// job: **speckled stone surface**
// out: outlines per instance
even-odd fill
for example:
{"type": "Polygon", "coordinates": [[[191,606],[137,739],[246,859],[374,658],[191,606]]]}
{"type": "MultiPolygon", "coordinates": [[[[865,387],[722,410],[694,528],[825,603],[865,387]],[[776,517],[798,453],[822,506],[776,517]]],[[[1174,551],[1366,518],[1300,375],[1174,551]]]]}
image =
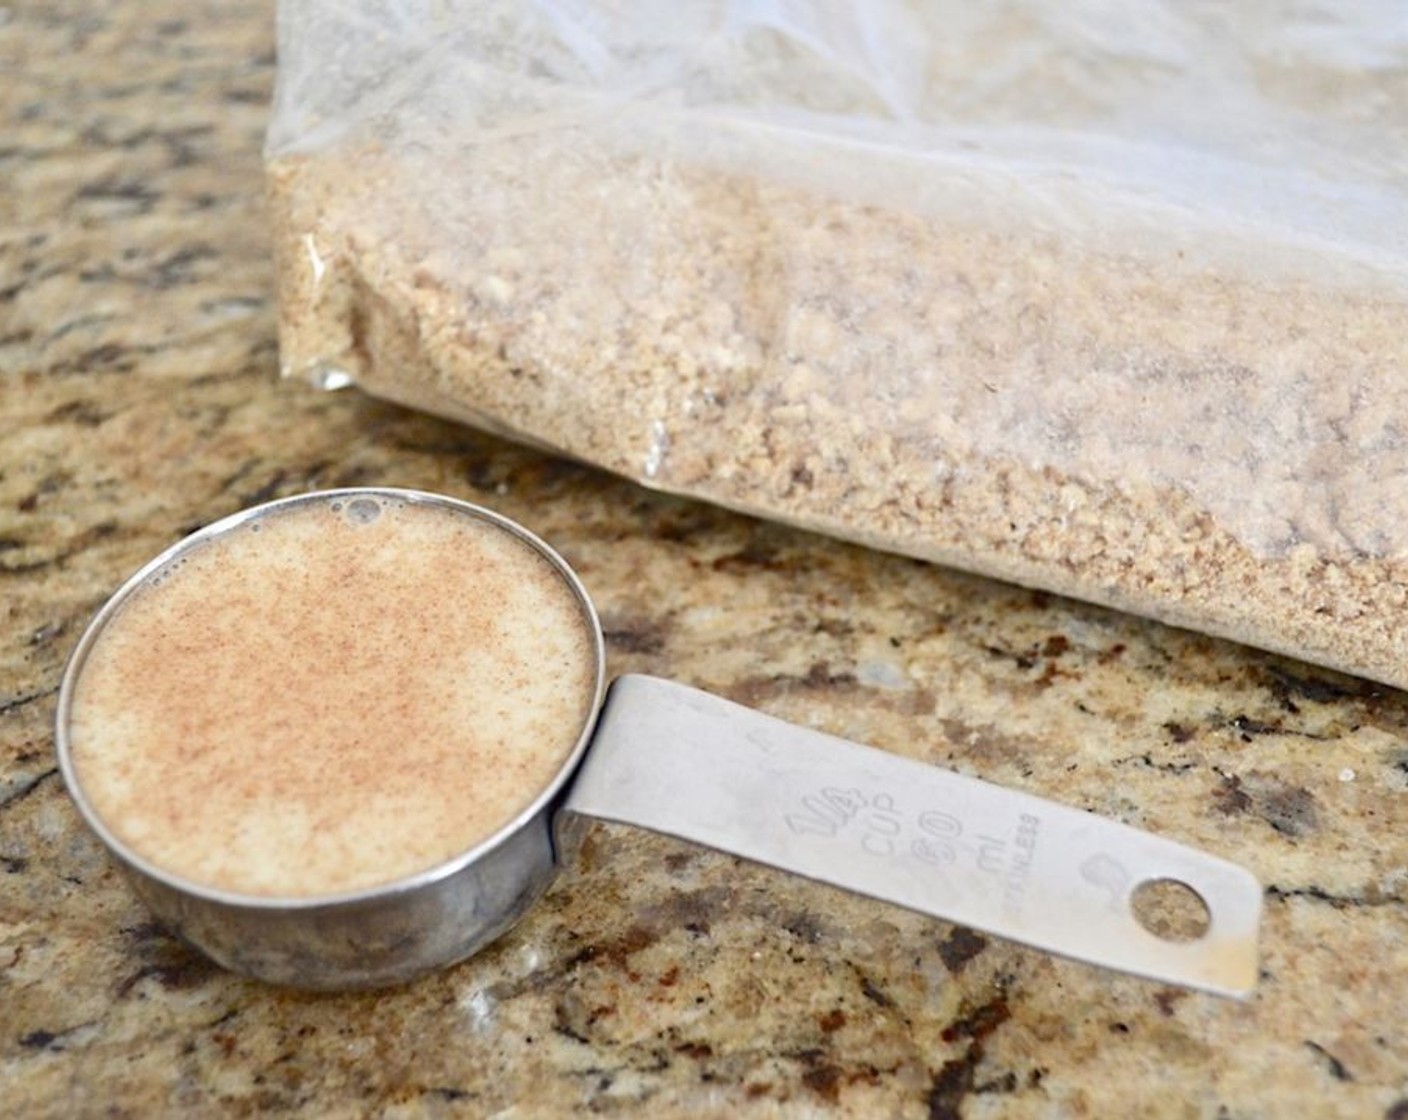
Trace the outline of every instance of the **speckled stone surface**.
{"type": "Polygon", "coordinates": [[[1402,694],[1167,628],[808,536],[667,497],[384,404],[278,382],[271,272],[261,213],[260,139],[273,72],[272,13],[264,2],[135,5],[19,0],[0,12],[0,638],[0,1109],[8,1117],[247,1115],[296,1110],[323,1116],[987,1116],[1408,1117],[1408,702],[1402,694]],[[399,991],[338,997],[280,992],[218,972],[154,925],[72,809],[54,767],[51,725],[62,664],[88,616],[131,570],[188,530],[264,497],[358,482],[419,486],[483,502],[543,533],[578,567],[604,615],[613,671],[646,670],[698,685],[796,721],[1117,817],[1243,862],[1266,884],[1262,982],[1250,1001],[1233,1002],[1107,974],[627,828],[597,827],[575,865],[524,923],[478,958],[399,991]]]}

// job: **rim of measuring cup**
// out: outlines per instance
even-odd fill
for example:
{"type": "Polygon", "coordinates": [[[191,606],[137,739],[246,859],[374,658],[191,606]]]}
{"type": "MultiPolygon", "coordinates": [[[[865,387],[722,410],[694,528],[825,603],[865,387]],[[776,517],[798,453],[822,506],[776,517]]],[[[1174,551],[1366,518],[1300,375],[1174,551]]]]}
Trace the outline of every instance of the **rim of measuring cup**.
{"type": "Polygon", "coordinates": [[[546,810],[570,779],[588,745],[604,694],[606,673],[604,640],[599,616],[581,580],[564,558],[541,538],[517,522],[490,509],[457,498],[415,489],[371,486],[316,490],[260,503],[217,520],[178,540],[132,574],[106,601],[89,622],[65,665],[55,715],[55,748],[62,779],[84,822],[116,857],[145,876],[175,890],[197,898],[238,907],[276,911],[309,910],[355,904],[409,892],[441,882],[500,846],[546,810]],[[414,873],[358,890],[315,895],[271,896],[229,891],[173,874],[139,854],[111,831],[88,799],[73,764],[69,726],[73,694],[92,647],[129,598],[155,574],[185,554],[251,521],[299,505],[374,497],[417,504],[442,506],[487,522],[514,535],[548,561],[571,589],[590,629],[596,674],[590,707],[576,742],[550,781],[520,812],[482,841],[446,861],[414,873]]]}

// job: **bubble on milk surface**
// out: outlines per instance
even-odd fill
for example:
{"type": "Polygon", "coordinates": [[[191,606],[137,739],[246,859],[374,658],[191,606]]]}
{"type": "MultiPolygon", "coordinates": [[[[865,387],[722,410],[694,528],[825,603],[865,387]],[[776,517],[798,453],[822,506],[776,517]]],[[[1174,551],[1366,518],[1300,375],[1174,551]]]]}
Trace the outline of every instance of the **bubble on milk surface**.
{"type": "Polygon", "coordinates": [[[343,516],[348,522],[355,525],[369,525],[378,519],[382,512],[382,505],[374,499],[362,497],[351,500],[346,505],[343,516]]]}

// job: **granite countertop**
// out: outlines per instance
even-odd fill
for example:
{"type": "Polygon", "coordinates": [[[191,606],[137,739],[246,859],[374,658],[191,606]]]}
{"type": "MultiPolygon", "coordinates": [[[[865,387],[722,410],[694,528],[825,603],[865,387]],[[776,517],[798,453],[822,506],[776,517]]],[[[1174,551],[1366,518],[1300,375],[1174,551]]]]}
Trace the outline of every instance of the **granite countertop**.
{"type": "Polygon", "coordinates": [[[22,0],[0,8],[0,172],[0,811],[0,1096],[6,1116],[142,1116],[307,1110],[316,1115],[949,1116],[1408,1116],[1408,740],[1408,702],[1401,693],[1188,633],[765,524],[669,497],[356,394],[320,392],[278,380],[271,270],[262,217],[260,145],[274,65],[269,4],[204,0],[171,8],[22,0]],[[333,997],[274,990],[221,973],[154,924],[73,810],[56,772],[51,728],[61,667],[87,618],[128,573],[186,531],[258,500],[317,487],[374,483],[428,488],[488,504],[547,536],[579,570],[603,613],[612,671],[645,670],[697,685],[792,720],[1122,819],[1244,863],[1266,887],[1261,982],[1243,1003],[1102,972],[646,833],[604,825],[529,918],[480,957],[397,991],[333,997]]]}

